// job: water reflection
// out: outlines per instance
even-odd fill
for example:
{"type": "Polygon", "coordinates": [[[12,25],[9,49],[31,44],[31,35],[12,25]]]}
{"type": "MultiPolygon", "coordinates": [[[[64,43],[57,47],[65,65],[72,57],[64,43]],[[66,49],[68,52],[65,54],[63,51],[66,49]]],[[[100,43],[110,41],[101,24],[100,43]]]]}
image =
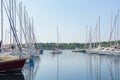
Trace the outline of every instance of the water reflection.
{"type": "Polygon", "coordinates": [[[0,73],[0,80],[25,80],[23,74],[21,73],[14,74],[8,73],[2,74],[4,73],[0,73]]]}
{"type": "Polygon", "coordinates": [[[87,77],[88,79],[86,80],[119,80],[120,78],[120,73],[119,75],[120,67],[120,57],[114,56],[107,56],[95,55],[91,55],[91,54],[88,56],[86,56],[86,68],[87,72],[86,72],[88,76],[87,77]]]}
{"type": "Polygon", "coordinates": [[[24,75],[25,79],[26,80],[34,80],[34,79],[36,75],[37,70],[39,66],[40,61],[40,57],[35,57],[33,61],[34,62],[34,66],[30,66],[30,63],[25,64],[25,65],[22,71],[24,75]]]}
{"type": "Polygon", "coordinates": [[[120,80],[120,57],[118,56],[113,56],[99,55],[87,54],[77,53],[73,53],[69,51],[65,51],[65,53],[56,55],[47,54],[43,54],[41,62],[39,67],[38,70],[36,77],[37,77],[36,80],[40,79],[41,80],[120,80]]]}

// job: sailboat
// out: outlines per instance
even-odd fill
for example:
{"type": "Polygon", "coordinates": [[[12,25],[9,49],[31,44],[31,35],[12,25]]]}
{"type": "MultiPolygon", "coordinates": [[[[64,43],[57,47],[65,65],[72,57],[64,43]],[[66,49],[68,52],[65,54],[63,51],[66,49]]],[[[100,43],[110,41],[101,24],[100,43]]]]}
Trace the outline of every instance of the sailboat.
{"type": "Polygon", "coordinates": [[[55,48],[56,49],[53,49],[49,52],[52,54],[58,54],[63,52],[59,49],[55,48]]]}
{"type": "Polygon", "coordinates": [[[9,57],[8,59],[8,57],[4,57],[4,59],[2,56],[2,60],[0,57],[0,72],[9,72],[10,71],[11,72],[16,71],[20,71],[21,73],[21,70],[25,63],[26,59],[13,59],[9,57]]]}
{"type": "Polygon", "coordinates": [[[119,19],[119,12],[118,10],[116,17],[115,15],[114,24],[111,23],[113,23],[112,18],[112,13],[111,16],[111,20],[110,33],[110,40],[109,38],[110,46],[109,47],[105,47],[101,52],[101,53],[98,54],[112,55],[120,55],[119,42],[118,44],[119,39],[118,41],[118,36],[119,32],[118,34],[119,27],[119,23],[118,25],[119,19]],[[114,40],[115,44],[113,45],[111,44],[111,40],[114,33],[115,41],[114,40]]]}
{"type": "MultiPolygon", "coordinates": [[[[92,47],[91,40],[91,36],[92,38],[91,33],[91,29],[90,32],[90,47],[88,51],[90,54],[99,54],[100,51],[103,50],[103,47],[101,47],[100,38],[100,16],[98,17],[99,19],[99,27],[98,25],[99,31],[98,30],[99,34],[98,37],[99,35],[99,44],[97,48],[90,48],[92,47]]],[[[97,27],[97,26],[96,25],[96,27],[97,27]]]]}
{"type": "Polygon", "coordinates": [[[3,0],[1,0],[1,47],[0,62],[0,72],[7,72],[11,71],[9,72],[13,71],[11,72],[16,71],[20,71],[21,73],[21,70],[23,67],[26,61],[25,57],[24,60],[22,57],[21,59],[22,48],[20,43],[19,42],[17,34],[15,29],[14,28],[15,26],[12,19],[7,10],[7,6],[6,8],[4,1],[3,3],[3,0]],[[19,51],[18,54],[19,52],[19,58],[15,58],[12,56],[8,54],[7,56],[7,53],[9,52],[2,52],[3,42],[3,7],[4,7],[9,21],[11,30],[12,30],[13,34],[13,35],[15,38],[19,51]]]}
{"type": "Polygon", "coordinates": [[[63,50],[59,49],[59,37],[58,26],[57,29],[57,48],[55,48],[51,50],[50,51],[51,54],[59,54],[63,52],[61,51],[63,50]]]}

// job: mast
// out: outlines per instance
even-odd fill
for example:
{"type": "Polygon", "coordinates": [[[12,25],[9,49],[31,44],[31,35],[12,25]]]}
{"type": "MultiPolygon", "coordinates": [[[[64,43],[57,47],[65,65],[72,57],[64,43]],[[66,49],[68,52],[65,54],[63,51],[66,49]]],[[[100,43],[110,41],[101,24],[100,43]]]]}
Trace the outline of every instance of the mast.
{"type": "Polygon", "coordinates": [[[90,27],[89,35],[90,39],[89,37],[90,41],[88,42],[90,42],[89,49],[93,48],[92,47],[92,42],[91,44],[92,40],[92,33],[91,35],[92,31],[91,26],[90,27]]]}
{"type": "Polygon", "coordinates": [[[114,45],[116,48],[117,44],[117,24],[116,26],[117,22],[116,24],[117,20],[117,14],[115,17],[115,24],[114,28],[115,26],[114,37],[114,43],[115,41],[114,45]]]}
{"type": "Polygon", "coordinates": [[[36,48],[37,46],[38,49],[37,43],[36,45],[36,47],[35,46],[35,42],[36,44],[37,42],[36,43],[36,39],[34,33],[34,22],[32,17],[31,20],[31,34],[33,46],[36,50],[36,48]]]}
{"type": "Polygon", "coordinates": [[[28,34],[29,38],[30,48],[32,45],[32,35],[31,31],[32,33],[31,26],[31,21],[29,17],[28,27],[29,31],[28,30],[29,36],[28,34]]]}
{"type": "MultiPolygon", "coordinates": [[[[110,33],[110,37],[109,42],[111,39],[114,32],[114,38],[116,34],[115,35],[116,30],[116,24],[117,16],[116,14],[114,21],[113,26],[110,33]],[[115,32],[112,31],[114,31],[115,29],[115,32]]],[[[116,41],[115,41],[115,45],[116,45],[116,41]]],[[[115,40],[115,37],[114,39],[115,40]]]]}
{"type": "Polygon", "coordinates": [[[28,44],[26,36],[26,33],[27,35],[26,31],[27,33],[26,28],[26,9],[24,5],[24,28],[25,32],[24,30],[25,34],[26,32],[25,36],[24,34],[25,38],[27,45],[26,45],[28,49],[28,44]]]}
{"type": "Polygon", "coordinates": [[[58,25],[57,27],[57,46],[60,46],[58,45],[59,43],[59,38],[58,35],[59,37],[58,29],[58,25]]]}
{"type": "Polygon", "coordinates": [[[58,35],[59,35],[58,32],[58,26],[57,29],[57,44],[59,42],[58,39],[59,38],[58,35]]]}
{"type": "MultiPolygon", "coordinates": [[[[3,40],[3,0],[1,0],[1,48],[2,50],[3,40]]],[[[1,53],[3,52],[1,51],[0,51],[1,53]]]]}
{"type": "Polygon", "coordinates": [[[20,20],[20,28],[19,26],[20,32],[20,42],[22,47],[22,2],[20,2],[19,5],[19,14],[20,18],[19,16],[20,20]]]}
{"type": "Polygon", "coordinates": [[[24,23],[24,30],[23,31],[25,32],[23,32],[25,39],[26,43],[26,47],[29,48],[29,44],[28,41],[29,43],[28,39],[27,34],[28,36],[27,26],[28,28],[27,23],[27,16],[26,7],[24,5],[24,21],[23,19],[24,23]]]}
{"type": "MultiPolygon", "coordinates": [[[[14,15],[13,13],[14,19],[13,18],[14,22],[15,29],[16,31],[16,0],[14,0],[14,9],[13,7],[14,10],[13,11],[14,15]]],[[[13,43],[15,47],[15,38],[13,38],[13,43]]]]}
{"type": "Polygon", "coordinates": [[[118,14],[117,19],[118,17],[117,22],[117,47],[118,45],[118,41],[119,29],[119,9],[117,13],[118,14]]]}
{"type": "Polygon", "coordinates": [[[86,26],[86,44],[85,48],[87,48],[87,34],[88,26],[86,26]]]}
{"type": "Polygon", "coordinates": [[[34,21],[32,17],[32,35],[33,41],[33,45],[35,49],[39,49],[35,35],[34,30],[34,21]],[[36,42],[36,47],[35,45],[36,42]]]}
{"type": "Polygon", "coordinates": [[[99,46],[101,46],[100,41],[100,15],[99,18],[99,46]]]}
{"type": "MultiPolygon", "coordinates": [[[[10,26],[10,50],[11,50],[12,38],[12,31],[10,26]]],[[[9,11],[10,19],[12,17],[11,14],[11,0],[9,0],[9,11]]]]}
{"type": "MultiPolygon", "coordinates": [[[[12,1],[11,4],[11,18],[13,21],[13,26],[14,24],[14,5],[13,0],[10,1],[12,1]]],[[[14,37],[12,36],[11,40],[12,44],[11,42],[11,49],[13,47],[13,43],[14,37]]],[[[13,35],[13,34],[12,33],[12,35],[13,35]]]]}
{"type": "MultiPolygon", "coordinates": [[[[112,26],[112,11],[111,14],[111,25],[110,30],[110,34],[111,36],[112,26]]],[[[111,39],[110,41],[110,48],[111,46],[111,39]]]]}
{"type": "MultiPolygon", "coordinates": [[[[5,6],[5,3],[4,5],[4,6],[6,13],[8,20],[10,24],[10,28],[13,33],[13,35],[15,38],[15,40],[19,49],[20,53],[20,60],[22,57],[21,58],[22,48],[20,43],[16,32],[15,27],[13,20],[13,18],[11,18],[11,14],[10,16],[11,12],[12,11],[8,10],[8,8],[9,10],[8,5],[5,6]]],[[[9,1],[10,1],[11,0],[9,0],[9,1]]],[[[7,4],[7,1],[6,3],[7,4]]]]}

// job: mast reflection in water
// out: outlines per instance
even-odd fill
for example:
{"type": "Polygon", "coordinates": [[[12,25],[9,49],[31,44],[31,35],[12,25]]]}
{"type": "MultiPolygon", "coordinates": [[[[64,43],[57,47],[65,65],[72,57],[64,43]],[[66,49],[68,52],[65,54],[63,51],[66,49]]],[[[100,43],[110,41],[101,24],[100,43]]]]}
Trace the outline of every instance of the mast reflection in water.
{"type": "Polygon", "coordinates": [[[104,55],[91,54],[77,53],[72,53],[71,50],[63,50],[63,53],[61,54],[52,55],[47,52],[44,54],[43,55],[36,75],[35,80],[120,80],[120,56],[104,55]]]}
{"type": "Polygon", "coordinates": [[[91,54],[77,53],[72,53],[72,51],[70,50],[63,50],[63,53],[61,54],[56,54],[54,55],[50,54],[47,50],[43,55],[39,55],[41,56],[40,58],[38,57],[34,59],[34,66],[30,66],[30,64],[29,63],[25,64],[25,65],[22,71],[23,74],[14,74],[0,75],[0,80],[120,80],[120,56],[104,55],[91,54]]]}
{"type": "Polygon", "coordinates": [[[40,62],[40,57],[35,57],[33,61],[33,66],[30,65],[30,63],[25,64],[23,69],[22,72],[24,76],[25,80],[34,80],[34,79],[36,75],[37,70],[40,62]]]}

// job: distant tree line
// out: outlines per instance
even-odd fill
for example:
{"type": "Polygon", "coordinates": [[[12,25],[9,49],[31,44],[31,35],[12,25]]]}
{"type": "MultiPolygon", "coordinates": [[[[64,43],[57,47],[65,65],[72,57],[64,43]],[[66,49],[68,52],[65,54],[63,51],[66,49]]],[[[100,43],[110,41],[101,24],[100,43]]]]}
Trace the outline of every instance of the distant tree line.
{"type": "MultiPolygon", "coordinates": [[[[75,49],[76,47],[81,49],[85,48],[89,48],[89,45],[91,44],[87,43],[59,43],[59,45],[56,43],[35,43],[35,47],[38,48],[42,49],[40,48],[48,50],[51,49],[55,48],[66,49],[75,49]]],[[[101,46],[105,47],[109,47],[110,45],[110,43],[108,42],[101,42],[101,46]]],[[[95,43],[91,43],[92,47],[96,47],[100,44],[97,42],[95,43]]],[[[114,45],[115,43],[115,41],[113,41],[112,40],[111,45],[114,45]]],[[[120,45],[120,42],[118,42],[119,43],[120,45]]]]}

